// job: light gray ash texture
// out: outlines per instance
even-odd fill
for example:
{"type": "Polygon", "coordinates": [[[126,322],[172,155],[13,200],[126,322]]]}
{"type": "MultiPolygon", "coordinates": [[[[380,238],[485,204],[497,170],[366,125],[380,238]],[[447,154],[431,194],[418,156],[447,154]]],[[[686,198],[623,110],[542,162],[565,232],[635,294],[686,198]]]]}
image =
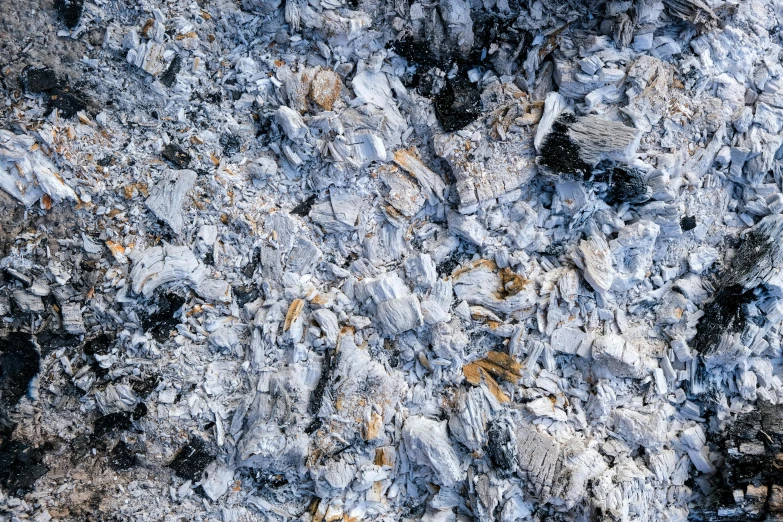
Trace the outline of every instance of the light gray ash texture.
{"type": "Polygon", "coordinates": [[[781,323],[783,319],[783,43],[783,5],[773,0],[95,0],[2,1],[0,9],[0,521],[273,521],[675,521],[783,520],[783,400],[781,323]]]}

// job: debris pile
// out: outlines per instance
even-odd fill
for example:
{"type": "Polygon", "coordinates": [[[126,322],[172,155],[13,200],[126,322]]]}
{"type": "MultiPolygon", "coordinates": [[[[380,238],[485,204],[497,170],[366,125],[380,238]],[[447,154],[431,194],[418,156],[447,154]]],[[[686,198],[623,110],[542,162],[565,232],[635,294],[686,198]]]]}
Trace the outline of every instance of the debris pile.
{"type": "Polygon", "coordinates": [[[780,378],[783,316],[783,121],[782,10],[771,0],[520,1],[516,0],[218,0],[139,2],[9,0],[0,11],[0,161],[0,520],[306,520],[524,521],[529,520],[775,520],[783,518],[783,383],[780,378]]]}

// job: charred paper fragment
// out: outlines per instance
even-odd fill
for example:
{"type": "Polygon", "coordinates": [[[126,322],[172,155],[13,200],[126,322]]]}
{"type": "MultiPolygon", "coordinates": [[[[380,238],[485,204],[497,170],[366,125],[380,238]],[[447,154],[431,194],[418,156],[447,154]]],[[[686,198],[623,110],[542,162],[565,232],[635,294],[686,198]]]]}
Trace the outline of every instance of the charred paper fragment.
{"type": "Polygon", "coordinates": [[[682,19],[695,24],[705,24],[718,21],[716,15],[708,4],[701,0],[664,0],[665,4],[674,15],[682,19]]]}
{"type": "Polygon", "coordinates": [[[484,306],[493,311],[504,314],[523,313],[535,302],[535,293],[534,284],[522,277],[507,271],[498,269],[497,264],[489,260],[477,260],[459,269],[452,274],[453,279],[454,291],[458,299],[462,299],[471,304],[484,306]]]}
{"type": "Polygon", "coordinates": [[[645,181],[640,172],[630,168],[622,167],[616,167],[600,176],[596,176],[597,180],[601,181],[605,180],[609,186],[605,201],[610,204],[629,203],[639,203],[648,200],[652,194],[652,190],[645,181]]]}
{"type": "Polygon", "coordinates": [[[186,194],[196,184],[197,174],[191,170],[178,170],[166,169],[161,179],[151,190],[146,202],[147,207],[154,213],[157,218],[169,225],[174,232],[178,234],[182,231],[183,223],[183,204],[186,194]]]}
{"type": "Polygon", "coordinates": [[[510,471],[515,468],[517,459],[516,452],[516,447],[514,439],[514,434],[510,425],[502,420],[497,420],[490,423],[487,432],[487,452],[493,465],[500,469],[510,471]]]}
{"type": "Polygon", "coordinates": [[[457,440],[471,451],[481,451],[489,442],[487,428],[494,414],[500,407],[499,401],[494,400],[494,396],[489,394],[479,386],[459,392],[453,412],[449,418],[448,425],[449,431],[457,440]]]}
{"type": "Polygon", "coordinates": [[[411,175],[421,186],[428,194],[432,194],[439,200],[444,200],[446,189],[446,185],[441,176],[431,170],[424,164],[413,150],[400,149],[395,152],[393,158],[394,162],[411,175]]]}
{"type": "Polygon", "coordinates": [[[150,332],[153,338],[159,342],[165,342],[170,336],[171,332],[180,321],[175,316],[185,303],[185,299],[174,293],[165,293],[157,298],[150,306],[151,310],[147,310],[147,313],[143,314],[141,318],[141,325],[144,330],[150,332]]]}

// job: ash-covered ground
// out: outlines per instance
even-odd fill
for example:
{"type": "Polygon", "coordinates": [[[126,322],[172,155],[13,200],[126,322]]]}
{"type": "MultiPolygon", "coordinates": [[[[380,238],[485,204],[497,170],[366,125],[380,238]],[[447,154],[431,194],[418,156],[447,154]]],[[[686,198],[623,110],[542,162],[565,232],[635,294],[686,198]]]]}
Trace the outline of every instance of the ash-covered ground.
{"type": "Polygon", "coordinates": [[[775,0],[3,0],[0,14],[0,520],[256,521],[673,521],[783,520],[783,384],[780,377],[783,310],[783,49],[779,35],[783,5],[775,0]]]}

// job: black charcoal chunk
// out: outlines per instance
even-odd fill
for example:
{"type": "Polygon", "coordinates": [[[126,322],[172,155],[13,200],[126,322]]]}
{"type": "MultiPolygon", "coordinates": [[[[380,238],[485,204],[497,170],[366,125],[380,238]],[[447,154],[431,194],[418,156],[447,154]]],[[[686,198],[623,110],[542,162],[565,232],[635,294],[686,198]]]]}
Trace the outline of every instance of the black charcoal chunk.
{"type": "Polygon", "coordinates": [[[131,386],[134,391],[138,395],[143,398],[145,398],[156,389],[161,379],[156,375],[148,375],[143,377],[140,381],[132,381],[131,386]]]}
{"type": "Polygon", "coordinates": [[[617,167],[612,169],[608,174],[608,180],[609,188],[605,200],[608,204],[637,203],[641,202],[649,198],[648,193],[648,187],[645,181],[639,172],[633,169],[622,167],[617,167]]]}
{"type": "Polygon", "coordinates": [[[180,450],[168,466],[179,476],[184,479],[196,482],[200,480],[204,470],[211,462],[215,460],[215,456],[208,451],[204,442],[196,438],[191,438],[190,442],[180,449],[180,450]]]}
{"type": "Polygon", "coordinates": [[[117,471],[126,471],[137,465],[137,459],[135,454],[131,449],[124,441],[119,441],[112,450],[109,456],[109,464],[111,468],[117,471]]]}
{"type": "Polygon", "coordinates": [[[710,354],[717,348],[723,333],[728,331],[739,332],[745,328],[745,320],[742,310],[742,305],[754,300],[751,292],[746,292],[740,285],[732,285],[717,292],[713,300],[704,307],[704,315],[697,325],[697,332],[693,342],[694,349],[701,354],[710,354]]]}
{"type": "Polygon", "coordinates": [[[53,70],[47,67],[39,67],[27,66],[22,72],[20,79],[22,85],[25,91],[32,93],[39,93],[48,91],[58,87],[59,83],[56,75],[53,70]]]}
{"type": "Polygon", "coordinates": [[[684,216],[681,220],[680,224],[683,231],[689,231],[693,229],[697,226],[697,222],[695,216],[684,216]]]}
{"type": "Polygon", "coordinates": [[[0,407],[11,407],[17,404],[26,393],[29,387],[30,381],[40,372],[40,355],[29,334],[15,332],[0,340],[0,407]]]}
{"type": "Polygon", "coordinates": [[[337,357],[332,355],[331,351],[326,351],[324,355],[321,371],[321,375],[311,397],[308,410],[312,414],[317,414],[320,409],[324,394],[332,376],[333,371],[337,364],[337,357]]]}
{"type": "Polygon", "coordinates": [[[131,420],[134,421],[138,420],[143,417],[147,415],[148,411],[147,405],[140,401],[136,406],[131,414],[131,420]]]}
{"type": "Polygon", "coordinates": [[[470,82],[466,73],[460,73],[455,78],[448,80],[446,85],[434,98],[434,106],[437,119],[445,131],[450,132],[462,129],[477,119],[481,113],[481,96],[476,84],[470,82]]]}
{"type": "Polygon", "coordinates": [[[41,355],[45,357],[50,352],[63,348],[74,348],[79,346],[82,342],[79,335],[75,335],[49,331],[44,331],[36,335],[36,340],[41,351],[41,355]]]}
{"type": "Polygon", "coordinates": [[[68,119],[74,117],[78,112],[87,110],[87,103],[79,96],[71,92],[57,88],[49,90],[48,112],[57,109],[61,117],[68,119]]]}
{"type": "Polygon", "coordinates": [[[410,62],[414,64],[431,66],[440,65],[440,63],[436,56],[430,51],[429,44],[425,41],[413,38],[410,34],[400,40],[393,42],[390,46],[395,53],[405,58],[410,62]]]}
{"type": "Polygon", "coordinates": [[[767,435],[773,438],[779,443],[783,440],[783,405],[777,404],[773,404],[763,399],[759,399],[757,404],[758,410],[761,415],[761,422],[763,430],[767,435]]]}
{"type": "Polygon", "coordinates": [[[73,29],[78,25],[84,9],[84,0],[55,0],[54,6],[63,21],[65,26],[69,29],[73,29]]]}
{"type": "Polygon", "coordinates": [[[309,215],[309,213],[316,201],[316,195],[312,195],[304,201],[296,205],[290,212],[292,214],[298,215],[302,217],[309,215]]]}
{"type": "Polygon", "coordinates": [[[99,439],[113,432],[126,431],[132,428],[132,423],[130,414],[126,412],[115,412],[100,417],[93,423],[93,436],[95,439],[99,439]]]}
{"type": "Polygon", "coordinates": [[[8,416],[8,412],[3,408],[0,408],[0,448],[4,444],[6,444],[10,439],[17,424],[8,416]]]}
{"type": "Polygon", "coordinates": [[[697,325],[697,333],[692,343],[696,351],[704,355],[712,353],[716,348],[724,331],[739,332],[745,328],[745,320],[742,310],[743,305],[754,300],[753,290],[764,282],[783,265],[783,250],[780,246],[779,237],[783,228],[783,216],[773,215],[765,218],[746,234],[740,247],[731,261],[731,266],[721,277],[716,295],[704,308],[704,315],[697,325]]]}
{"type": "Polygon", "coordinates": [[[588,178],[592,173],[592,167],[581,158],[579,145],[568,136],[568,125],[576,122],[575,116],[569,113],[564,113],[553,123],[551,132],[544,138],[538,160],[540,164],[556,172],[579,175],[584,179],[588,178]]]}
{"type": "Polygon", "coordinates": [[[167,293],[159,296],[154,312],[142,317],[142,326],[145,331],[149,331],[157,342],[164,342],[170,337],[171,331],[175,329],[180,322],[175,316],[181,307],[185,304],[186,300],[178,295],[173,293],[167,293]]]}
{"type": "Polygon", "coordinates": [[[182,62],[180,55],[176,55],[171,62],[169,66],[165,72],[161,76],[159,81],[166,87],[171,87],[174,83],[176,81],[176,77],[179,72],[181,68],[182,62]]]}
{"type": "Polygon", "coordinates": [[[162,156],[179,169],[186,169],[190,163],[191,159],[190,155],[178,145],[174,143],[170,143],[162,150],[162,156]]]}
{"type": "Polygon", "coordinates": [[[516,458],[510,430],[508,425],[504,422],[500,421],[492,421],[489,425],[487,433],[488,438],[487,447],[487,452],[493,465],[497,468],[508,471],[513,470],[516,458]]]}
{"type": "Polygon", "coordinates": [[[42,448],[34,448],[20,440],[7,441],[0,448],[0,485],[7,491],[13,492],[30,490],[36,481],[48,472],[48,467],[42,463],[45,453],[42,448]]]}

